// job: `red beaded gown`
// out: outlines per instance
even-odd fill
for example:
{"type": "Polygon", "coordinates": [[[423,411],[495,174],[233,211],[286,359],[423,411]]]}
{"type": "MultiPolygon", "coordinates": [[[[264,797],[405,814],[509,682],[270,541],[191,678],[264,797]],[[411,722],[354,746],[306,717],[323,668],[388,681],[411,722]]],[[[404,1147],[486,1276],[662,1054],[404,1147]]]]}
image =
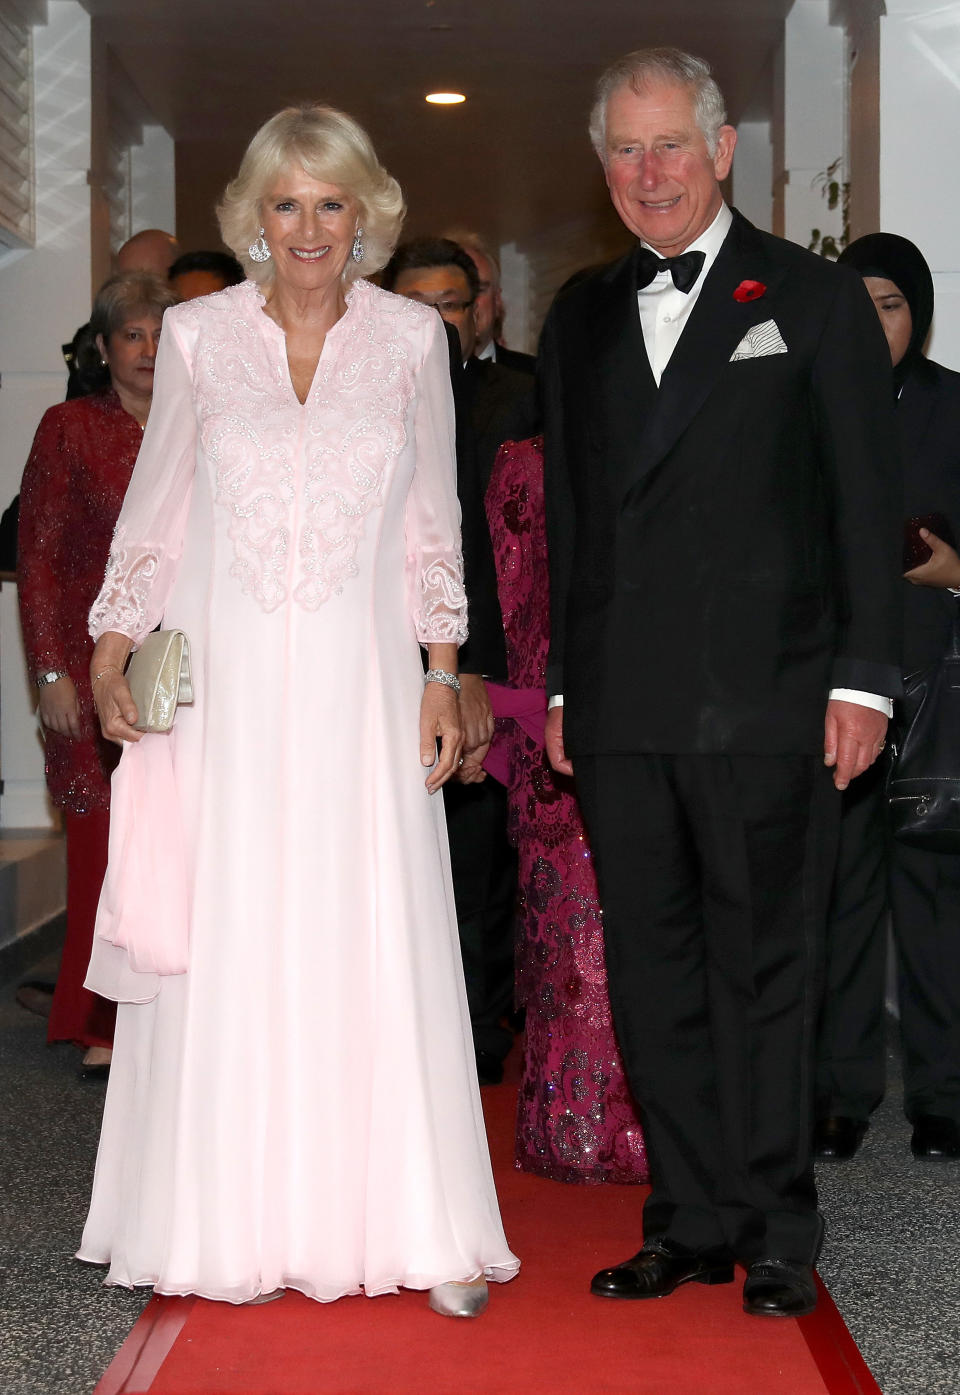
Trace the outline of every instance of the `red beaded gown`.
{"type": "Polygon", "coordinates": [[[490,685],[495,714],[509,710],[516,715],[500,715],[488,768],[504,775],[508,790],[508,829],[519,855],[520,914],[518,919],[517,1000],[526,1013],[524,1064],[517,1115],[516,1164],[520,1169],[564,1182],[646,1182],[647,1162],[643,1138],[616,1043],[607,991],[602,922],[592,858],[571,781],[551,771],[543,745],[546,661],[549,645],[549,600],[543,488],[542,438],[505,444],[497,456],[486,495],[486,511],[492,539],[506,642],[509,690],[490,685]]]}
{"type": "Polygon", "coordinates": [[[49,671],[67,671],[77,688],[82,733],[78,741],[49,731],[45,735],[46,782],[54,804],[65,812],[67,839],[67,933],[48,1026],[48,1041],[70,1040],[86,1047],[112,1045],[116,1005],[84,989],[99,895],[106,864],[111,774],[120,752],[100,735],[90,689],[89,666],[93,643],[88,634],[88,612],[102,585],[113,531],[142,439],[142,427],[122,406],[116,393],[110,390],[50,407],[39,424],[21,487],[18,559],[19,598],[24,642],[31,678],[49,671]]]}

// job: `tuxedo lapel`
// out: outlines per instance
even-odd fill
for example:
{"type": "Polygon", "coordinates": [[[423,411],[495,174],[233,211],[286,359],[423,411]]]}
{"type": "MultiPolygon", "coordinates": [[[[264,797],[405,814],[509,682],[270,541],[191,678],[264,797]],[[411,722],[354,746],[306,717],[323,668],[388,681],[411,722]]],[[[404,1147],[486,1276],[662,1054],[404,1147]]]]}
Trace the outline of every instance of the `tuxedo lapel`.
{"type": "Polygon", "coordinates": [[[603,441],[604,462],[619,462],[632,470],[636,470],[639,444],[655,404],[658,392],[645,347],[637,303],[635,252],[613,266],[601,282],[591,302],[591,319],[588,327],[589,371],[595,376],[591,400],[596,403],[596,439],[603,441]]]}
{"type": "Polygon", "coordinates": [[[753,228],[745,219],[735,213],[732,227],[707,277],[688,321],[663,374],[657,397],[634,455],[636,470],[624,483],[627,490],[663,459],[704,403],[747,331],[753,326],[775,317],[776,291],[787,270],[771,262],[753,228]],[[742,303],[733,298],[735,291],[743,280],[760,281],[766,288],[762,298],[742,303]]]}

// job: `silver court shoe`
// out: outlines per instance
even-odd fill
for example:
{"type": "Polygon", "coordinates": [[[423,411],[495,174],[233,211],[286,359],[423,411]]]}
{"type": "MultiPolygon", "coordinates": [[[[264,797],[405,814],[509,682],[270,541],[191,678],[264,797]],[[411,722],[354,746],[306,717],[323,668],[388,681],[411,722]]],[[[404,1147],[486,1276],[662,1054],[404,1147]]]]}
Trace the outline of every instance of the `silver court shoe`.
{"type": "Polygon", "coordinates": [[[450,1317],[469,1318],[478,1316],[487,1308],[489,1294],[486,1279],[482,1276],[472,1281],[466,1282],[452,1281],[435,1286],[429,1290],[429,1307],[436,1313],[450,1317]]]}

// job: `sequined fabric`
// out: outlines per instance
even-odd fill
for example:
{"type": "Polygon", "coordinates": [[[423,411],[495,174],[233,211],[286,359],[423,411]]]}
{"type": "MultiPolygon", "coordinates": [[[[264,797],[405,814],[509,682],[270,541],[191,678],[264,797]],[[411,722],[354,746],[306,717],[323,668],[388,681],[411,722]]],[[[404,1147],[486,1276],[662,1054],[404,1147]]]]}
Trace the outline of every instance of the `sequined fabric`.
{"type": "Polygon", "coordinates": [[[90,690],[89,664],[93,646],[87,632],[87,614],[102,582],[113,530],[142,440],[142,430],[112,390],[57,405],[46,412],[38,428],[22,481],[19,530],[19,598],[24,641],[31,678],[51,670],[67,670],[77,688],[83,735],[78,742],[51,732],[46,733],[46,779],[55,805],[76,814],[109,807],[110,777],[118,756],[118,748],[101,737],[90,690]]]}
{"type": "MultiPolygon", "coordinates": [[[[516,1161],[518,1168],[560,1181],[635,1183],[648,1179],[645,1148],[614,1036],[607,991],[602,922],[591,855],[571,783],[551,771],[542,746],[510,719],[498,719],[498,728],[511,738],[508,814],[510,835],[519,852],[520,917],[518,921],[517,998],[526,1011],[524,1069],[518,1104],[516,1161]]],[[[542,439],[504,445],[497,456],[486,498],[505,632],[509,680],[517,688],[543,688],[549,639],[548,579],[542,479],[542,439]]]]}

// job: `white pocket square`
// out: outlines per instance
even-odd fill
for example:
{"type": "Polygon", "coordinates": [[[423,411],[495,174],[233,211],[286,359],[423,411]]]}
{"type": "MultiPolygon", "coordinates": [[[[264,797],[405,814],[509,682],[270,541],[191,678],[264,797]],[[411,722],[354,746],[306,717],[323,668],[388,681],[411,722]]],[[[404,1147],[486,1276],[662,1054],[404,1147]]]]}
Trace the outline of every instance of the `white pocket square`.
{"type": "Polygon", "coordinates": [[[787,353],[788,349],[775,321],[771,319],[750,328],[731,356],[730,362],[778,354],[787,353]]]}

